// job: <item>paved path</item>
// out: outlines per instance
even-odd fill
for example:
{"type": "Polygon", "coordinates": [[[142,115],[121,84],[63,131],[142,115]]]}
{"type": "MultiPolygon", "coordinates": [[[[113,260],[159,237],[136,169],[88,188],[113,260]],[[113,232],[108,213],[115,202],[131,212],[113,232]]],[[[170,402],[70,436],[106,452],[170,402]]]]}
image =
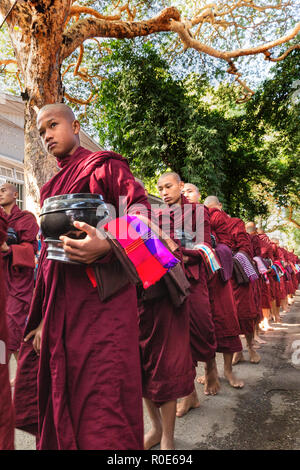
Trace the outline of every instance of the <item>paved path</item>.
{"type": "MultiPolygon", "coordinates": [[[[177,450],[211,450],[215,449],[222,450],[232,449],[237,450],[300,450],[300,291],[297,291],[297,297],[289,313],[282,317],[282,324],[273,324],[274,330],[264,335],[268,343],[258,350],[262,358],[260,363],[256,365],[246,362],[236,365],[235,369],[236,373],[245,383],[245,387],[240,390],[234,390],[221,377],[221,390],[217,396],[204,396],[202,385],[196,384],[201,403],[201,407],[192,411],[176,421],[175,440],[177,450]],[[295,341],[299,341],[298,354],[295,341]]],[[[17,430],[15,440],[16,449],[28,450],[35,449],[35,442],[32,436],[17,430]]],[[[223,372],[223,362],[222,355],[218,354],[217,359],[220,376],[223,372]]],[[[149,429],[149,422],[145,414],[145,429],[149,429]]],[[[12,374],[14,373],[15,365],[12,361],[11,366],[12,374]]],[[[203,369],[199,367],[197,372],[202,373],[203,369]]],[[[247,351],[244,356],[248,358],[247,351]]]]}

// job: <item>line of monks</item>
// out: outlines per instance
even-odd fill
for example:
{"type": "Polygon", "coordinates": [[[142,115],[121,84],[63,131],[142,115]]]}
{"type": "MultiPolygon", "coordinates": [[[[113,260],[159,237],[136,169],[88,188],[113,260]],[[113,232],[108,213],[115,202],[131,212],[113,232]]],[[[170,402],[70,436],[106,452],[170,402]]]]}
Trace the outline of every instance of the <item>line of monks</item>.
{"type": "Polygon", "coordinates": [[[247,224],[226,214],[216,196],[208,196],[202,205],[198,188],[188,183],[184,184],[175,172],[161,174],[157,184],[164,206],[154,214],[142,185],[132,174],[125,158],[113,152],[105,151],[94,153],[80,146],[79,135],[80,126],[71,109],[62,103],[44,106],[37,115],[37,125],[45,149],[57,159],[60,171],[43,186],[40,193],[41,207],[46,198],[59,194],[78,193],[97,193],[116,208],[117,217],[125,212],[137,216],[137,207],[144,207],[163,233],[167,222],[170,237],[174,243],[173,254],[180,262],[174,275],[166,275],[148,289],[137,287],[128,279],[118,288],[120,270],[124,269],[107,239],[99,238],[96,228],[77,221],[74,226],[87,234],[83,240],[61,236],[61,244],[69,258],[79,264],[58,263],[48,259],[46,243],[42,243],[36,282],[33,290],[34,259],[38,226],[30,213],[18,209],[16,205],[17,189],[7,183],[0,188],[0,243],[4,267],[0,285],[0,339],[5,346],[5,360],[0,361],[0,449],[13,449],[14,426],[36,436],[37,449],[64,450],[86,449],[117,450],[148,450],[159,444],[162,450],[174,449],[175,420],[200,405],[195,388],[195,380],[204,383],[204,393],[215,395],[221,389],[215,354],[222,353],[224,358],[224,375],[232,387],[240,388],[245,385],[233,372],[233,365],[245,360],[240,336],[245,335],[250,362],[256,364],[261,360],[257,350],[262,340],[258,334],[270,328],[269,321],[280,322],[280,309],[287,311],[300,281],[298,256],[279,246],[278,240],[271,240],[251,222],[247,224]],[[8,377],[8,360],[13,353],[17,360],[17,373],[14,388],[13,405],[8,377]],[[111,294],[102,296],[92,278],[88,266],[96,266],[103,284],[102,291],[109,280],[111,294]],[[144,435],[143,401],[151,423],[150,430],[144,435]],[[7,245],[7,228],[13,228],[18,241],[7,245]],[[204,364],[204,377],[196,377],[196,366],[204,364]],[[5,297],[8,322],[3,317],[5,297]],[[191,233],[185,230],[190,225],[191,233]]]}

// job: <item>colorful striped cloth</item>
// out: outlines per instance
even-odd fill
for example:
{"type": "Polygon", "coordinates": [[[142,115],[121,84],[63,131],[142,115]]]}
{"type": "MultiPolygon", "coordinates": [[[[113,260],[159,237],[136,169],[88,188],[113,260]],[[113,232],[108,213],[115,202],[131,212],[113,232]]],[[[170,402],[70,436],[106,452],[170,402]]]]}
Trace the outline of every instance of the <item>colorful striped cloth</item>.
{"type": "Polygon", "coordinates": [[[193,249],[195,250],[199,250],[202,257],[205,263],[206,267],[209,272],[209,273],[213,274],[217,271],[221,269],[221,266],[214,252],[210,246],[205,244],[196,244],[193,249]]]}
{"type": "Polygon", "coordinates": [[[263,274],[267,273],[268,270],[263,261],[261,257],[257,256],[256,256],[253,258],[256,262],[257,266],[260,273],[263,274]]]}
{"type": "Polygon", "coordinates": [[[146,289],[158,281],[172,268],[176,265],[179,261],[164,245],[157,234],[152,230],[142,221],[136,216],[127,215],[113,220],[107,223],[103,228],[111,234],[118,242],[135,267],[138,275],[142,282],[144,288],[146,289]]]}
{"type": "Polygon", "coordinates": [[[245,273],[251,282],[253,282],[259,278],[254,268],[248,259],[247,256],[240,252],[239,252],[234,255],[235,260],[236,258],[240,264],[245,272],[245,273]]]}
{"type": "Polygon", "coordinates": [[[285,273],[285,270],[282,265],[281,262],[277,261],[275,261],[274,264],[277,268],[279,270],[279,274],[281,278],[285,273]]]}
{"type": "Polygon", "coordinates": [[[277,266],[273,264],[271,267],[274,271],[276,275],[276,278],[277,282],[280,282],[280,278],[277,270],[277,266]]]}

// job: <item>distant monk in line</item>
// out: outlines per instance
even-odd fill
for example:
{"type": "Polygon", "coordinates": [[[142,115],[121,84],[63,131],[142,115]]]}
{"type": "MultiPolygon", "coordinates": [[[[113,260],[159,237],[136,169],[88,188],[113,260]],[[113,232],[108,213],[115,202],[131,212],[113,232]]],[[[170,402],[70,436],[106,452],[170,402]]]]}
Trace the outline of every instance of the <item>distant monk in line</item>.
{"type": "MultiPolygon", "coordinates": [[[[140,346],[142,362],[143,394],[144,401],[151,423],[151,428],[146,434],[144,439],[146,451],[159,443],[161,450],[174,449],[174,435],[177,400],[183,396],[191,394],[194,388],[195,371],[193,367],[190,345],[189,303],[187,298],[183,304],[177,307],[173,303],[173,299],[167,288],[163,277],[156,285],[149,288],[145,298],[139,301],[139,312],[140,346]],[[146,298],[150,291],[150,298],[146,298]]],[[[171,239],[174,239],[174,221],[171,217],[168,210],[162,208],[158,216],[160,228],[165,231],[164,222],[166,217],[171,239]]],[[[177,205],[181,195],[179,189],[179,198],[174,198],[173,194],[169,194],[168,203],[177,205]]],[[[162,175],[158,181],[158,190],[163,198],[161,187],[165,180],[162,175]]],[[[179,247],[174,254],[178,259],[182,260],[182,254],[179,247]]]]}
{"type": "Polygon", "coordinates": [[[0,187],[0,204],[3,208],[6,214],[9,228],[14,230],[15,239],[2,245],[2,251],[4,266],[4,277],[6,286],[7,296],[8,346],[9,358],[13,353],[17,361],[26,320],[28,315],[34,287],[34,277],[35,257],[38,247],[37,235],[39,228],[35,216],[30,212],[24,210],[20,210],[16,203],[18,196],[18,189],[12,184],[6,183],[0,187]]]}
{"type": "Polygon", "coordinates": [[[199,203],[200,195],[199,188],[195,185],[191,183],[185,183],[182,190],[182,193],[190,203],[199,203]]]}
{"type": "MultiPolygon", "coordinates": [[[[249,282],[241,283],[239,282],[234,274],[231,279],[241,332],[245,336],[250,359],[250,362],[255,363],[259,363],[261,359],[259,354],[254,350],[254,339],[255,323],[257,319],[257,307],[255,303],[253,289],[249,282]]],[[[232,249],[234,254],[241,252],[247,256],[252,260],[253,258],[253,250],[250,236],[246,231],[244,222],[238,218],[233,218],[227,215],[228,230],[231,235],[232,249]]],[[[233,359],[233,365],[244,360],[243,352],[235,352],[233,359]]]]}
{"type": "MultiPolygon", "coordinates": [[[[256,347],[259,348],[259,344],[265,344],[267,342],[260,338],[259,333],[261,331],[259,325],[264,320],[263,309],[270,298],[265,299],[266,295],[267,283],[270,280],[264,278],[260,273],[259,279],[252,283],[252,286],[254,290],[254,298],[257,308],[257,319],[255,323],[254,341],[258,343],[256,347]]],[[[262,250],[261,241],[258,234],[255,222],[250,221],[245,224],[246,230],[250,236],[253,250],[254,257],[260,257],[262,260],[262,250]]],[[[258,264],[257,267],[258,270],[258,264]]]]}
{"type": "MultiPolygon", "coordinates": [[[[185,260],[185,269],[186,275],[190,283],[190,294],[188,298],[190,317],[190,337],[192,356],[195,369],[198,362],[203,362],[205,367],[205,393],[215,395],[218,391],[220,387],[215,356],[216,348],[216,341],[214,324],[212,318],[207,282],[207,274],[204,262],[197,250],[192,250],[187,247],[184,240],[179,238],[183,255],[185,260]]],[[[182,193],[184,186],[178,174],[173,172],[166,172],[159,178],[158,187],[161,196],[165,203],[174,211],[175,228],[178,237],[181,237],[180,232],[187,227],[191,229],[206,244],[211,248],[210,226],[208,209],[199,204],[191,204],[189,201],[182,193]],[[197,211],[202,215],[198,221],[197,211]]],[[[177,418],[185,415],[189,410],[200,406],[199,400],[195,388],[193,392],[186,396],[182,396],[182,400],[177,404],[177,418]]]]}
{"type": "Polygon", "coordinates": [[[210,299],[217,340],[217,352],[222,353],[224,360],[224,375],[231,386],[235,388],[243,388],[244,382],[236,377],[232,369],[233,354],[242,351],[242,344],[239,336],[241,332],[231,282],[233,264],[231,247],[232,249],[231,236],[228,229],[228,222],[226,214],[221,209],[221,205],[219,199],[215,196],[208,196],[204,201],[204,205],[209,208],[211,229],[216,241],[216,250],[223,269],[222,272],[217,272],[209,282],[209,289],[210,299]]]}

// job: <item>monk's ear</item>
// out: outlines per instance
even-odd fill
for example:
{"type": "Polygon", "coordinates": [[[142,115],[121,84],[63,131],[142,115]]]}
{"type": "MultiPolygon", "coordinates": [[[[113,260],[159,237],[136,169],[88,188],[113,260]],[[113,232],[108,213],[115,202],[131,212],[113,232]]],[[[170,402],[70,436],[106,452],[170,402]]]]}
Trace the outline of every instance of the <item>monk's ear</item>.
{"type": "Polygon", "coordinates": [[[74,120],[72,123],[72,127],[75,135],[78,135],[80,131],[80,124],[78,120],[74,120]]]}
{"type": "Polygon", "coordinates": [[[185,182],[181,181],[179,183],[180,190],[182,191],[184,187],[184,183],[185,182]]]}

